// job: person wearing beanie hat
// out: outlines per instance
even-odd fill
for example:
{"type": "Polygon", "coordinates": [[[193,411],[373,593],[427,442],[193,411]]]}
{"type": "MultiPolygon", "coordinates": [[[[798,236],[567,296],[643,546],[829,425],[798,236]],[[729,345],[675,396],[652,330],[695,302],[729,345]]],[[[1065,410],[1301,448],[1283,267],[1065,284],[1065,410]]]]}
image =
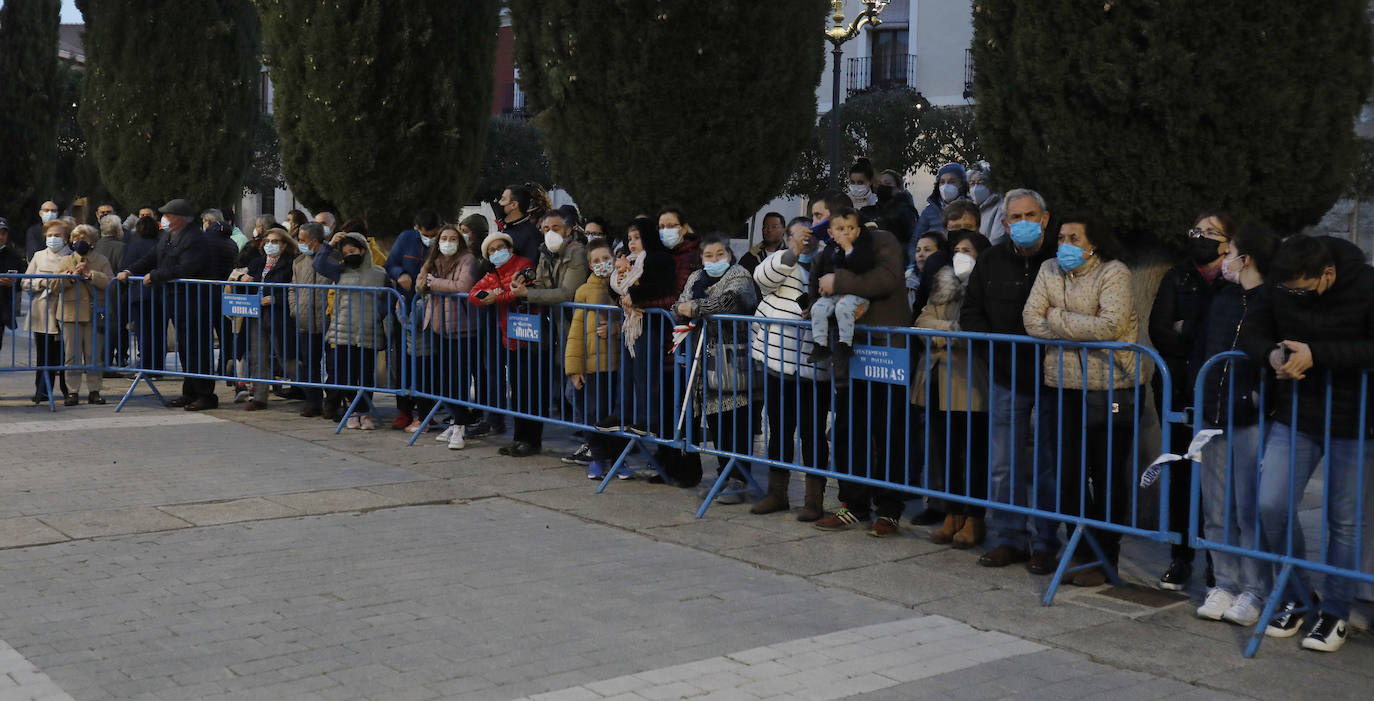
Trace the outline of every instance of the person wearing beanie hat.
{"type": "MultiPolygon", "coordinates": [[[[471,288],[470,302],[475,305],[495,308],[499,337],[504,341],[512,409],[525,415],[538,415],[547,404],[548,389],[542,381],[538,350],[529,348],[529,344],[509,336],[508,319],[510,307],[519,301],[512,291],[514,278],[535,266],[533,262],[515,252],[512,237],[502,232],[488,234],[482,245],[483,256],[487,259],[490,271],[471,288]]],[[[500,449],[500,454],[512,457],[525,457],[538,454],[541,449],[543,424],[538,420],[518,415],[514,420],[514,442],[500,449]]]]}
{"type": "Polygon", "coordinates": [[[966,169],[960,164],[951,162],[941,166],[937,172],[935,184],[918,221],[914,235],[919,235],[931,230],[941,229],[941,213],[946,204],[955,200],[968,198],[968,185],[966,169]]]}

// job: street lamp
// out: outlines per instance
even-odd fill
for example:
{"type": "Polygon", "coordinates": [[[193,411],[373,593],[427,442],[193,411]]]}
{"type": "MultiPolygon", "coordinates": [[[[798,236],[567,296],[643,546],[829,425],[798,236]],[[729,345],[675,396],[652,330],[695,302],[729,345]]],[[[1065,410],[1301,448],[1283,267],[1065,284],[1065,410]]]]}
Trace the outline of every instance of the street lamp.
{"type": "Polygon", "coordinates": [[[832,186],[837,189],[841,188],[840,167],[840,126],[838,109],[840,102],[840,64],[843,53],[842,45],[856,36],[865,24],[875,27],[881,23],[879,16],[890,0],[861,0],[864,9],[846,26],[843,8],[844,0],[831,0],[833,26],[826,29],[826,37],[832,44],[833,67],[832,71],[831,146],[831,161],[830,165],[832,186]]]}

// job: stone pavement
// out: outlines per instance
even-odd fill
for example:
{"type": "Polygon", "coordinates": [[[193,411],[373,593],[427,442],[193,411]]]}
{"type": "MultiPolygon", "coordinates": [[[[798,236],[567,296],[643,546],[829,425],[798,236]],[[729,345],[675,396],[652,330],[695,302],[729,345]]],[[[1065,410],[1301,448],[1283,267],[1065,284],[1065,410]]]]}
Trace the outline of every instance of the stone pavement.
{"type": "MultiPolygon", "coordinates": [[[[691,492],[637,482],[615,483],[599,497],[581,471],[553,457],[570,444],[549,440],[543,458],[513,460],[496,456],[497,441],[473,441],[466,451],[450,451],[427,436],[410,449],[399,431],[333,433],[331,424],[294,416],[295,403],[273,400],[270,411],[246,413],[231,404],[204,415],[168,410],[138,398],[116,416],[111,407],[35,408],[16,400],[31,378],[0,374],[0,435],[7,458],[0,466],[0,698],[145,699],[589,699],[1246,698],[1366,698],[1374,667],[1374,644],[1359,634],[1334,656],[1300,652],[1293,641],[1268,641],[1253,661],[1240,657],[1245,630],[1192,618],[1193,605],[1163,597],[1142,603],[1138,591],[1064,590],[1051,608],[1037,605],[1045,581],[1014,568],[993,572],[974,565],[974,555],[927,543],[924,529],[906,528],[902,538],[878,540],[856,532],[822,534],[784,514],[751,517],[744,506],[715,507],[698,521],[691,492]]],[[[1148,585],[1160,564],[1159,546],[1134,544],[1127,550],[1126,575],[1148,585]]]]}

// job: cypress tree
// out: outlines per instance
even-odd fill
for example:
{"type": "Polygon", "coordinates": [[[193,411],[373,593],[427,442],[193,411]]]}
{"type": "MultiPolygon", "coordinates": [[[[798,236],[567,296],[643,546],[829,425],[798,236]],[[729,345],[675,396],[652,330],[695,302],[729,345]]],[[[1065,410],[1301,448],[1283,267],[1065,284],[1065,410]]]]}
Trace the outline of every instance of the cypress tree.
{"type": "Polygon", "coordinates": [[[308,207],[330,206],[346,216],[365,216],[372,230],[388,237],[408,228],[416,210],[427,207],[455,215],[475,185],[489,117],[493,86],[495,43],[500,7],[499,0],[359,0],[347,4],[326,0],[256,0],[263,17],[270,74],[274,85],[274,109],[286,181],[308,207]]]}
{"type": "Polygon", "coordinates": [[[79,115],[102,180],[126,207],[156,206],[173,197],[184,197],[197,206],[237,209],[248,164],[253,152],[253,132],[259,109],[259,25],[249,0],[144,0],[135,8],[119,0],[77,0],[86,22],[83,34],[87,63],[79,115]]]}
{"type": "Polygon", "coordinates": [[[1329,0],[1316,7],[1282,0],[1243,0],[1127,2],[1094,0],[976,0],[974,7],[977,119],[981,141],[1004,184],[1034,187],[1048,196],[1052,210],[1094,208],[1139,247],[1155,237],[1178,242],[1199,211],[1219,206],[1255,217],[1288,232],[1316,222],[1341,194],[1356,153],[1353,125],[1370,85],[1370,27],[1366,0],[1329,0]]]}
{"type": "Polygon", "coordinates": [[[681,205],[697,229],[732,230],[781,189],[812,131],[816,116],[815,92],[823,67],[826,2],[819,0],[784,2],[702,2],[694,0],[510,0],[521,85],[547,132],[555,178],[574,195],[582,209],[622,220],[668,203],[681,205]]]}
{"type": "Polygon", "coordinates": [[[9,218],[12,238],[22,247],[25,228],[38,220],[38,205],[52,196],[57,153],[58,98],[63,88],[57,57],[60,0],[6,0],[0,11],[0,155],[0,215],[9,218]]]}
{"type": "Polygon", "coordinates": [[[491,118],[478,181],[471,201],[488,202],[499,199],[505,187],[515,183],[549,183],[551,179],[549,159],[543,134],[537,127],[524,120],[495,116],[491,118]]]}

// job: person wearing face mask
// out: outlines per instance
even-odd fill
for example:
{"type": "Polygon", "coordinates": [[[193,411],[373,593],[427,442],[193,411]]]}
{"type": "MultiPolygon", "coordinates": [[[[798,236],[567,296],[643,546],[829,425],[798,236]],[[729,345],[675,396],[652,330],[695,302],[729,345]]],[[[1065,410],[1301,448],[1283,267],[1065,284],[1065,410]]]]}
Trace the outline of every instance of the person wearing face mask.
{"type": "Polygon", "coordinates": [[[520,277],[512,281],[511,294],[532,304],[553,305],[573,300],[578,288],[588,279],[588,258],[585,246],[569,238],[571,233],[562,214],[557,211],[550,211],[543,216],[540,222],[543,237],[537,266],[535,282],[528,287],[520,277]]]}
{"type": "Polygon", "coordinates": [[[900,173],[889,169],[879,173],[873,189],[876,202],[871,214],[878,228],[893,233],[905,249],[916,231],[918,216],[913,197],[904,185],[904,179],[900,173]]]}
{"type": "Polygon", "coordinates": [[[25,251],[25,260],[31,260],[36,252],[46,249],[46,239],[45,228],[48,223],[58,220],[59,208],[54,201],[45,201],[40,207],[39,213],[40,217],[39,222],[29,227],[26,232],[25,251]]]}
{"type": "MultiPolygon", "coordinates": [[[[972,354],[967,340],[930,336],[927,354],[915,359],[911,401],[925,417],[925,426],[916,426],[911,441],[929,446],[923,457],[913,455],[912,470],[928,488],[984,499],[987,493],[987,361],[972,354]]],[[[912,326],[939,331],[961,331],[959,317],[965,290],[977,259],[991,244],[977,231],[959,231],[951,240],[952,262],[933,272],[934,281],[928,301],[912,326]]],[[[943,524],[931,533],[930,542],[968,549],[981,543],[985,534],[983,509],[952,502],[928,505],[926,511],[937,510],[944,514],[943,524]]]]}
{"type": "MultiPolygon", "coordinates": [[[[767,455],[771,460],[823,469],[829,464],[829,452],[825,424],[830,409],[829,370],[807,361],[813,349],[808,331],[796,324],[760,323],[755,325],[752,352],[754,360],[765,368],[765,396],[769,434],[767,455]],[[795,454],[796,438],[800,438],[801,456],[795,454]]],[[[790,221],[781,249],[764,259],[754,271],[754,281],[763,295],[755,315],[763,319],[801,321],[810,301],[811,264],[821,251],[819,238],[812,233],[813,219],[800,217],[790,221]]],[[[766,514],[790,509],[788,490],[791,470],[769,467],[767,495],[750,509],[752,514],[766,514]]],[[[804,504],[796,517],[800,522],[814,522],[823,516],[825,477],[807,474],[805,478],[804,504]]]]}
{"type": "MultiPolygon", "coordinates": [[[[477,305],[470,303],[478,330],[470,344],[472,358],[495,358],[499,356],[501,344],[496,308],[477,305]]],[[[504,364],[499,362],[478,362],[475,371],[481,376],[480,381],[474,380],[478,402],[487,406],[501,406],[505,399],[504,388],[506,384],[504,364]]],[[[460,220],[459,230],[468,248],[474,255],[474,264],[482,269],[474,271],[478,280],[487,273],[487,262],[482,255],[490,228],[489,220],[482,214],[472,214],[460,220]]],[[[466,440],[505,433],[505,415],[495,411],[487,411],[484,416],[475,413],[471,418],[477,419],[465,427],[464,431],[466,440]]]]}
{"type": "MultiPolygon", "coordinates": [[[[99,236],[98,231],[90,225],[80,225],[73,230],[68,246],[71,254],[61,259],[58,268],[60,274],[77,276],[80,280],[62,280],[60,292],[61,305],[57,312],[61,330],[64,364],[68,366],[84,365],[94,367],[84,373],[89,391],[88,404],[106,404],[99,394],[103,386],[100,352],[103,342],[103,330],[94,313],[95,306],[103,306],[106,289],[113,278],[113,272],[108,260],[94,250],[94,244],[99,236]]],[[[70,377],[71,389],[66,389],[65,406],[78,405],[83,373],[73,372],[70,377]]]]}
{"type": "Polygon", "coordinates": [[[941,213],[947,204],[962,199],[967,199],[969,190],[966,169],[958,163],[946,163],[938,169],[935,184],[917,223],[915,231],[926,231],[940,227],[941,213]]]}
{"type": "MultiPolygon", "coordinates": [[[[747,327],[742,325],[706,323],[700,331],[706,335],[699,363],[702,370],[694,389],[692,425],[700,427],[702,415],[706,420],[706,432],[697,434],[709,438],[720,450],[747,455],[752,452],[751,401],[761,399],[756,389],[751,391],[752,381],[762,382],[762,377],[752,370],[747,350],[739,347],[747,338],[747,327]]],[[[751,314],[755,309],[757,298],[752,276],[734,261],[727,239],[720,234],[704,237],[701,244],[702,267],[691,275],[674,308],[674,317],[681,323],[699,321],[712,314],[751,314]]],[[[688,470],[674,477],[683,485],[699,485],[699,496],[704,498],[714,482],[702,480],[700,461],[679,463],[688,470]]],[[[745,486],[741,479],[730,477],[717,501],[724,504],[735,504],[744,502],[745,486]]],[[[731,458],[717,456],[722,476],[731,458]]],[[[752,469],[749,462],[741,461],[736,467],[745,471],[752,469]]]]}
{"type": "MultiPolygon", "coordinates": [[[[110,367],[102,374],[106,379],[121,376],[110,368],[128,366],[131,352],[127,313],[128,302],[121,293],[122,289],[115,285],[105,303],[105,313],[107,321],[103,326],[110,331],[105,340],[106,358],[110,367]]],[[[99,218],[100,238],[94,245],[94,251],[106,259],[113,270],[121,270],[126,244],[121,238],[124,233],[124,227],[117,215],[113,214],[110,205],[101,205],[101,209],[111,212],[99,218]]]]}
{"type": "MultiPolygon", "coordinates": [[[[1211,297],[1189,365],[1188,388],[1203,387],[1203,405],[1199,407],[1204,429],[1222,429],[1227,438],[1212,441],[1203,449],[1201,463],[1202,533],[1208,540],[1254,550],[1260,546],[1256,521],[1256,501],[1263,418],[1257,399],[1260,391],[1272,398],[1272,387],[1266,387],[1258,365],[1245,359],[1211,367],[1206,377],[1198,377],[1202,362],[1218,354],[1241,349],[1239,343],[1251,308],[1255,306],[1281,240],[1275,233],[1255,225],[1247,225],[1236,231],[1220,264],[1221,275],[1227,282],[1211,297]]],[[[1223,620],[1243,626],[1252,626],[1258,621],[1269,589],[1268,563],[1220,550],[1209,551],[1215,577],[1195,615],[1205,620],[1223,620]]]]}
{"type": "MultiPolygon", "coordinates": [[[[1058,485],[1058,501],[1037,493],[1039,509],[1057,509],[1067,515],[1081,515],[1092,519],[1126,525],[1133,524],[1131,506],[1135,477],[1142,469],[1133,443],[1140,421],[1140,408],[1134,398],[1142,392],[1143,370],[1134,350],[1076,350],[1059,353],[1050,349],[1042,354],[1044,384],[1049,390],[1045,411],[1039,411],[1040,486],[1058,485]]],[[[1082,342],[1136,343],[1138,330],[1129,269],[1119,259],[1121,247],[1114,234],[1091,215],[1069,215],[1060,221],[1056,259],[1043,263],[1021,316],[1029,335],[1043,339],[1082,342]]],[[[1108,567],[1115,569],[1119,559],[1121,533],[1092,527],[1087,531],[1102,549],[1108,567]]],[[[1109,578],[1101,565],[1066,574],[1066,581],[1077,586],[1099,586],[1109,578]]],[[[1092,545],[1085,538],[1069,556],[1071,570],[1096,559],[1092,545]]]]}
{"type": "MultiPolygon", "coordinates": [[[[966,285],[958,321],[964,331],[1016,335],[1027,335],[1022,312],[1041,265],[1056,257],[1055,237],[1044,235],[1051,215],[1042,196],[1031,189],[1016,189],[1006,193],[1005,217],[1009,238],[981,253],[966,285]]],[[[991,500],[1020,507],[1030,503],[1029,487],[1035,480],[1031,450],[1034,411],[1042,396],[1034,352],[1024,345],[1014,348],[1012,343],[974,344],[974,355],[992,365],[989,392],[991,448],[988,464],[991,500]]],[[[1052,574],[1058,547],[1055,522],[1047,519],[1029,519],[1025,515],[994,509],[987,517],[988,542],[994,547],[979,559],[980,566],[999,567],[1025,562],[1031,574],[1052,574]]]]}
{"type": "MultiPolygon", "coordinates": [[[[1257,308],[1250,311],[1241,334],[1241,346],[1250,358],[1278,380],[1268,399],[1275,419],[1265,442],[1258,487],[1258,508],[1262,539],[1269,551],[1307,557],[1301,525],[1289,516],[1319,464],[1325,460],[1325,541],[1320,546],[1328,565],[1358,571],[1360,564],[1359,531],[1372,517],[1360,508],[1374,468],[1374,422],[1368,415],[1369,368],[1374,367],[1374,271],[1357,245],[1343,239],[1292,234],[1280,245],[1257,308]]],[[[1304,587],[1295,586],[1292,578],[1266,634],[1272,638],[1296,635],[1302,620],[1299,592],[1320,592],[1320,608],[1301,646],[1307,650],[1334,652],[1345,642],[1356,583],[1347,577],[1325,576],[1321,588],[1312,589],[1305,569],[1292,573],[1304,587]]]]}
{"type": "MultiPolygon", "coordinates": [[[[563,367],[577,398],[573,421],[584,424],[593,424],[608,416],[618,415],[619,411],[616,379],[621,349],[619,316],[603,310],[579,308],[573,310],[564,348],[563,367]]],[[[586,247],[591,274],[575,293],[574,302],[580,305],[612,305],[609,283],[615,265],[609,241],[603,237],[590,242],[586,247]]],[[[614,462],[616,455],[609,450],[602,450],[606,442],[597,435],[588,439],[587,454],[588,479],[604,478],[606,467],[614,462]]]]}
{"type": "MultiPolygon", "coordinates": [[[[283,376],[289,379],[297,378],[297,331],[290,310],[290,288],[247,285],[240,288],[243,293],[260,295],[261,312],[259,318],[247,318],[243,334],[247,340],[248,373],[255,378],[251,398],[243,407],[249,412],[267,408],[269,382],[265,381],[272,376],[274,366],[282,368],[283,376]]],[[[262,254],[248,265],[241,282],[289,284],[294,281],[294,261],[298,254],[297,244],[283,228],[267,229],[262,238],[262,254]]]]}
{"type": "MultiPolygon", "coordinates": [[[[538,363],[538,351],[529,348],[529,343],[512,337],[508,331],[509,309],[519,301],[512,291],[515,276],[535,263],[515,253],[512,239],[506,232],[488,234],[483,244],[483,254],[489,263],[489,271],[473,286],[469,300],[473,305],[495,308],[498,331],[504,347],[493,357],[488,354],[486,362],[506,364],[510,387],[510,403],[506,404],[504,395],[497,394],[501,404],[525,415],[539,415],[547,397],[544,377],[538,363]]],[[[517,415],[514,419],[513,442],[497,451],[502,455],[519,458],[536,455],[541,451],[543,423],[537,419],[517,415]]]]}
{"type": "Polygon", "coordinates": [[[986,162],[980,162],[980,167],[970,168],[967,172],[969,186],[968,197],[979,209],[979,225],[977,229],[995,246],[1005,238],[1007,232],[1003,220],[1003,200],[1001,194],[992,190],[990,185],[986,162]]]}
{"type": "Polygon", "coordinates": [[[676,208],[666,208],[658,214],[658,236],[663,245],[673,257],[675,269],[675,298],[684,289],[691,274],[701,267],[700,240],[688,223],[682,211],[676,208]]]}
{"type": "MultiPolygon", "coordinates": [[[[141,370],[157,372],[165,368],[167,311],[161,291],[154,294],[152,290],[141,285],[120,285],[118,295],[127,300],[127,317],[133,325],[133,333],[138,345],[137,362],[130,365],[141,370]]],[[[159,241],[159,226],[150,209],[145,208],[134,225],[134,235],[127,241],[123,263],[140,260],[155,248],[159,241]]]]}
{"type": "MultiPolygon", "coordinates": [[[[296,227],[297,256],[293,259],[291,279],[293,286],[289,293],[289,303],[293,326],[296,330],[296,381],[319,384],[323,377],[321,368],[324,358],[324,332],[328,325],[326,300],[328,295],[326,290],[308,286],[329,285],[334,282],[320,274],[313,265],[315,256],[323,253],[328,248],[323,226],[312,221],[296,227]]],[[[330,421],[338,421],[337,413],[326,414],[323,399],[323,390],[318,387],[304,387],[303,392],[305,404],[298,415],[308,418],[321,416],[330,421]]]]}
{"type": "MultiPolygon", "coordinates": [[[[1189,362],[1204,330],[1201,324],[1213,296],[1228,283],[1222,276],[1221,264],[1229,249],[1230,238],[1235,229],[1234,220],[1225,212],[1204,212],[1198,216],[1186,239],[1186,259],[1166,272],[1157,291],[1150,314],[1149,331],[1151,342],[1166,362],[1172,382],[1172,408],[1182,411],[1193,404],[1193,387],[1182,380],[1195,370],[1189,362]]],[[[1160,588],[1180,591],[1191,577],[1195,552],[1187,543],[1192,468],[1191,461],[1183,460],[1170,464],[1169,528],[1180,534],[1182,543],[1171,545],[1171,563],[1159,580],[1160,588]]],[[[1171,446],[1185,447],[1192,438],[1192,428],[1186,425],[1171,424],[1171,446]]],[[[1154,382],[1156,393],[1162,389],[1162,378],[1157,375],[1154,382]]]]}
{"type": "MultiPolygon", "coordinates": [[[[403,308],[398,310],[389,321],[389,337],[396,340],[389,344],[388,368],[393,386],[399,386],[401,378],[399,373],[404,365],[401,356],[409,351],[400,340],[402,336],[400,319],[408,314],[415,295],[415,281],[422,265],[429,255],[437,239],[442,222],[437,212],[431,209],[422,209],[414,216],[414,227],[400,233],[385,260],[384,266],[389,282],[402,294],[403,308]]],[[[391,427],[398,430],[407,428],[415,421],[412,397],[397,394],[396,401],[398,412],[391,427]]]]}
{"type": "MultiPolygon", "coordinates": [[[[34,365],[57,367],[62,365],[64,356],[61,340],[62,327],[60,313],[66,288],[61,280],[42,278],[25,278],[20,285],[30,296],[29,307],[25,316],[25,329],[32,334],[34,365]]],[[[73,253],[66,245],[70,228],[65,221],[53,219],[44,224],[42,230],[44,247],[31,256],[25,274],[58,276],[70,268],[65,259],[73,253]]],[[[40,370],[35,373],[35,393],[32,400],[35,404],[48,401],[53,371],[40,370]]],[[[64,372],[60,374],[64,400],[68,394],[64,372]]]]}
{"type": "Polygon", "coordinates": [[[676,301],[679,288],[675,280],[675,261],[658,235],[653,221],[646,217],[638,217],[626,227],[625,253],[616,258],[615,268],[609,281],[611,299],[622,308],[622,340],[630,370],[626,378],[625,403],[620,414],[607,416],[597,424],[598,431],[611,432],[623,430],[636,435],[670,435],[675,408],[672,387],[672,366],[665,366],[672,330],[663,315],[650,313],[654,309],[668,310],[676,301]]]}
{"type": "MultiPolygon", "coordinates": [[[[337,291],[334,296],[333,312],[324,335],[326,370],[332,384],[359,386],[370,386],[375,382],[377,352],[385,345],[385,321],[391,298],[376,291],[352,289],[337,291]]],[[[311,256],[314,270],[336,285],[357,288],[382,288],[386,282],[386,272],[369,259],[370,247],[366,234],[359,232],[339,231],[332,236],[329,244],[311,256]]],[[[369,410],[373,407],[371,392],[365,390],[360,412],[348,416],[344,427],[372,431],[376,426],[369,410]]],[[[328,390],[324,398],[326,414],[335,414],[346,409],[355,397],[356,392],[349,390],[328,390]]],[[[344,229],[357,228],[345,224],[344,229]]]]}
{"type": "Polygon", "coordinates": [[[877,199],[872,187],[875,177],[875,171],[869,159],[860,156],[850,168],[847,194],[854,209],[862,215],[876,205],[877,199]]]}
{"type": "MultiPolygon", "coordinates": [[[[469,388],[477,377],[479,369],[476,341],[476,309],[469,306],[460,295],[469,292],[480,276],[478,263],[456,225],[443,225],[416,279],[417,302],[416,307],[416,335],[426,335],[424,344],[417,338],[416,345],[430,349],[427,355],[414,354],[416,381],[426,393],[462,400],[469,400],[469,388]]],[[[454,422],[440,433],[438,440],[453,450],[465,447],[465,427],[472,419],[468,409],[449,406],[454,422]]],[[[423,429],[423,420],[433,407],[432,400],[416,398],[414,421],[405,429],[412,433],[423,429]]]]}

